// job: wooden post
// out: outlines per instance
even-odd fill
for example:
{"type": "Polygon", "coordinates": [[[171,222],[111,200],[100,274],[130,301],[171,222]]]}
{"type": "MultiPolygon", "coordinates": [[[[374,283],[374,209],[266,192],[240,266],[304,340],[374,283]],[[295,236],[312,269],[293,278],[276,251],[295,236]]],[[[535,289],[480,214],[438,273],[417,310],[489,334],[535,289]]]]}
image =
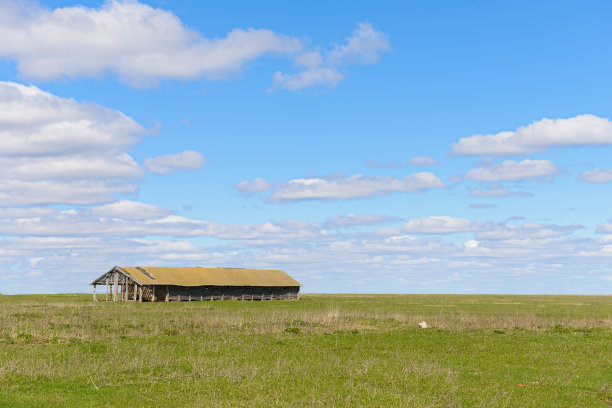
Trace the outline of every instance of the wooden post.
{"type": "Polygon", "coordinates": [[[109,277],[107,276],[105,281],[106,283],[106,294],[105,301],[108,301],[109,299],[109,277]]]}
{"type": "Polygon", "coordinates": [[[118,299],[118,274],[116,271],[114,274],[113,294],[113,301],[117,301],[118,299]]]}
{"type": "Polygon", "coordinates": [[[169,302],[169,287],[167,284],[166,289],[166,293],[165,302],[169,302]]]}
{"type": "Polygon", "coordinates": [[[151,291],[152,295],[152,302],[155,302],[156,301],[155,290],[155,286],[150,286],[151,291]]]}
{"type": "Polygon", "coordinates": [[[93,301],[96,301],[97,303],[96,294],[96,284],[94,284],[93,287],[93,301]]]}
{"type": "Polygon", "coordinates": [[[139,286],[138,289],[139,298],[139,302],[142,303],[142,286],[139,286]]]}

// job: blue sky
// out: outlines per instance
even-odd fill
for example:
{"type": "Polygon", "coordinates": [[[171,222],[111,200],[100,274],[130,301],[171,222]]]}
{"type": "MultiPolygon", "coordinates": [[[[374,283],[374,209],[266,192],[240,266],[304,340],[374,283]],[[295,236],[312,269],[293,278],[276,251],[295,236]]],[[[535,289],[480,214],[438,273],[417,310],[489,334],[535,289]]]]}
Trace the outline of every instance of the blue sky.
{"type": "Polygon", "coordinates": [[[284,269],[304,285],[304,292],[428,293],[551,293],[610,294],[612,286],[612,214],[609,200],[612,183],[612,84],[611,5],[608,1],[568,2],[331,2],[224,2],[216,4],[189,1],[111,2],[17,2],[0,0],[0,245],[0,293],[88,292],[88,282],[115,265],[220,266],[284,269]]]}

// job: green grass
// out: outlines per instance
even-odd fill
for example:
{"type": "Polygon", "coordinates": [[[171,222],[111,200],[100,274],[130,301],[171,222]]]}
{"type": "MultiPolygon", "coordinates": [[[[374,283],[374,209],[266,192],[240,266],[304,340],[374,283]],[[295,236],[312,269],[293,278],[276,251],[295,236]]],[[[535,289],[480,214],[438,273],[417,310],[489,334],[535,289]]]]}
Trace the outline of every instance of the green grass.
{"type": "Polygon", "coordinates": [[[142,304],[93,302],[85,295],[32,295],[24,296],[0,296],[0,407],[200,406],[231,407],[253,406],[332,407],[356,406],[373,407],[612,407],[612,296],[588,296],[348,295],[340,296],[306,295],[299,301],[244,302],[232,301],[142,304]],[[419,330],[417,322],[425,319],[432,328],[419,330]]]}

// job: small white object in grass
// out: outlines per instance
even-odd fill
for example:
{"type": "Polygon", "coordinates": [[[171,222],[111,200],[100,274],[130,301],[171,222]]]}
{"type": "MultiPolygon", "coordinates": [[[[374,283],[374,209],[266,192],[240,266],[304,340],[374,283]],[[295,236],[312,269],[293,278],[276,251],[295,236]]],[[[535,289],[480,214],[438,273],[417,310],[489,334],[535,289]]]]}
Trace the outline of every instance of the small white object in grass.
{"type": "Polygon", "coordinates": [[[429,326],[425,321],[421,321],[423,322],[418,323],[418,326],[423,329],[428,328],[429,326]]]}

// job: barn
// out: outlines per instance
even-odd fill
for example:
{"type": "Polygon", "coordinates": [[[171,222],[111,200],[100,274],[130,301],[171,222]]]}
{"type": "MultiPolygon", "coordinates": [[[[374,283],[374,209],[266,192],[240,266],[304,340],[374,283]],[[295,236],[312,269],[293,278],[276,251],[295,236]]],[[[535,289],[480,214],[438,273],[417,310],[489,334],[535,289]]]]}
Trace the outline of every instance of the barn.
{"type": "Polygon", "coordinates": [[[92,282],[94,302],[98,300],[96,290],[98,286],[104,286],[106,291],[104,300],[109,301],[158,302],[181,301],[228,300],[282,300],[299,299],[300,284],[282,270],[273,270],[230,268],[180,267],[126,267],[116,266],[92,282]]]}

